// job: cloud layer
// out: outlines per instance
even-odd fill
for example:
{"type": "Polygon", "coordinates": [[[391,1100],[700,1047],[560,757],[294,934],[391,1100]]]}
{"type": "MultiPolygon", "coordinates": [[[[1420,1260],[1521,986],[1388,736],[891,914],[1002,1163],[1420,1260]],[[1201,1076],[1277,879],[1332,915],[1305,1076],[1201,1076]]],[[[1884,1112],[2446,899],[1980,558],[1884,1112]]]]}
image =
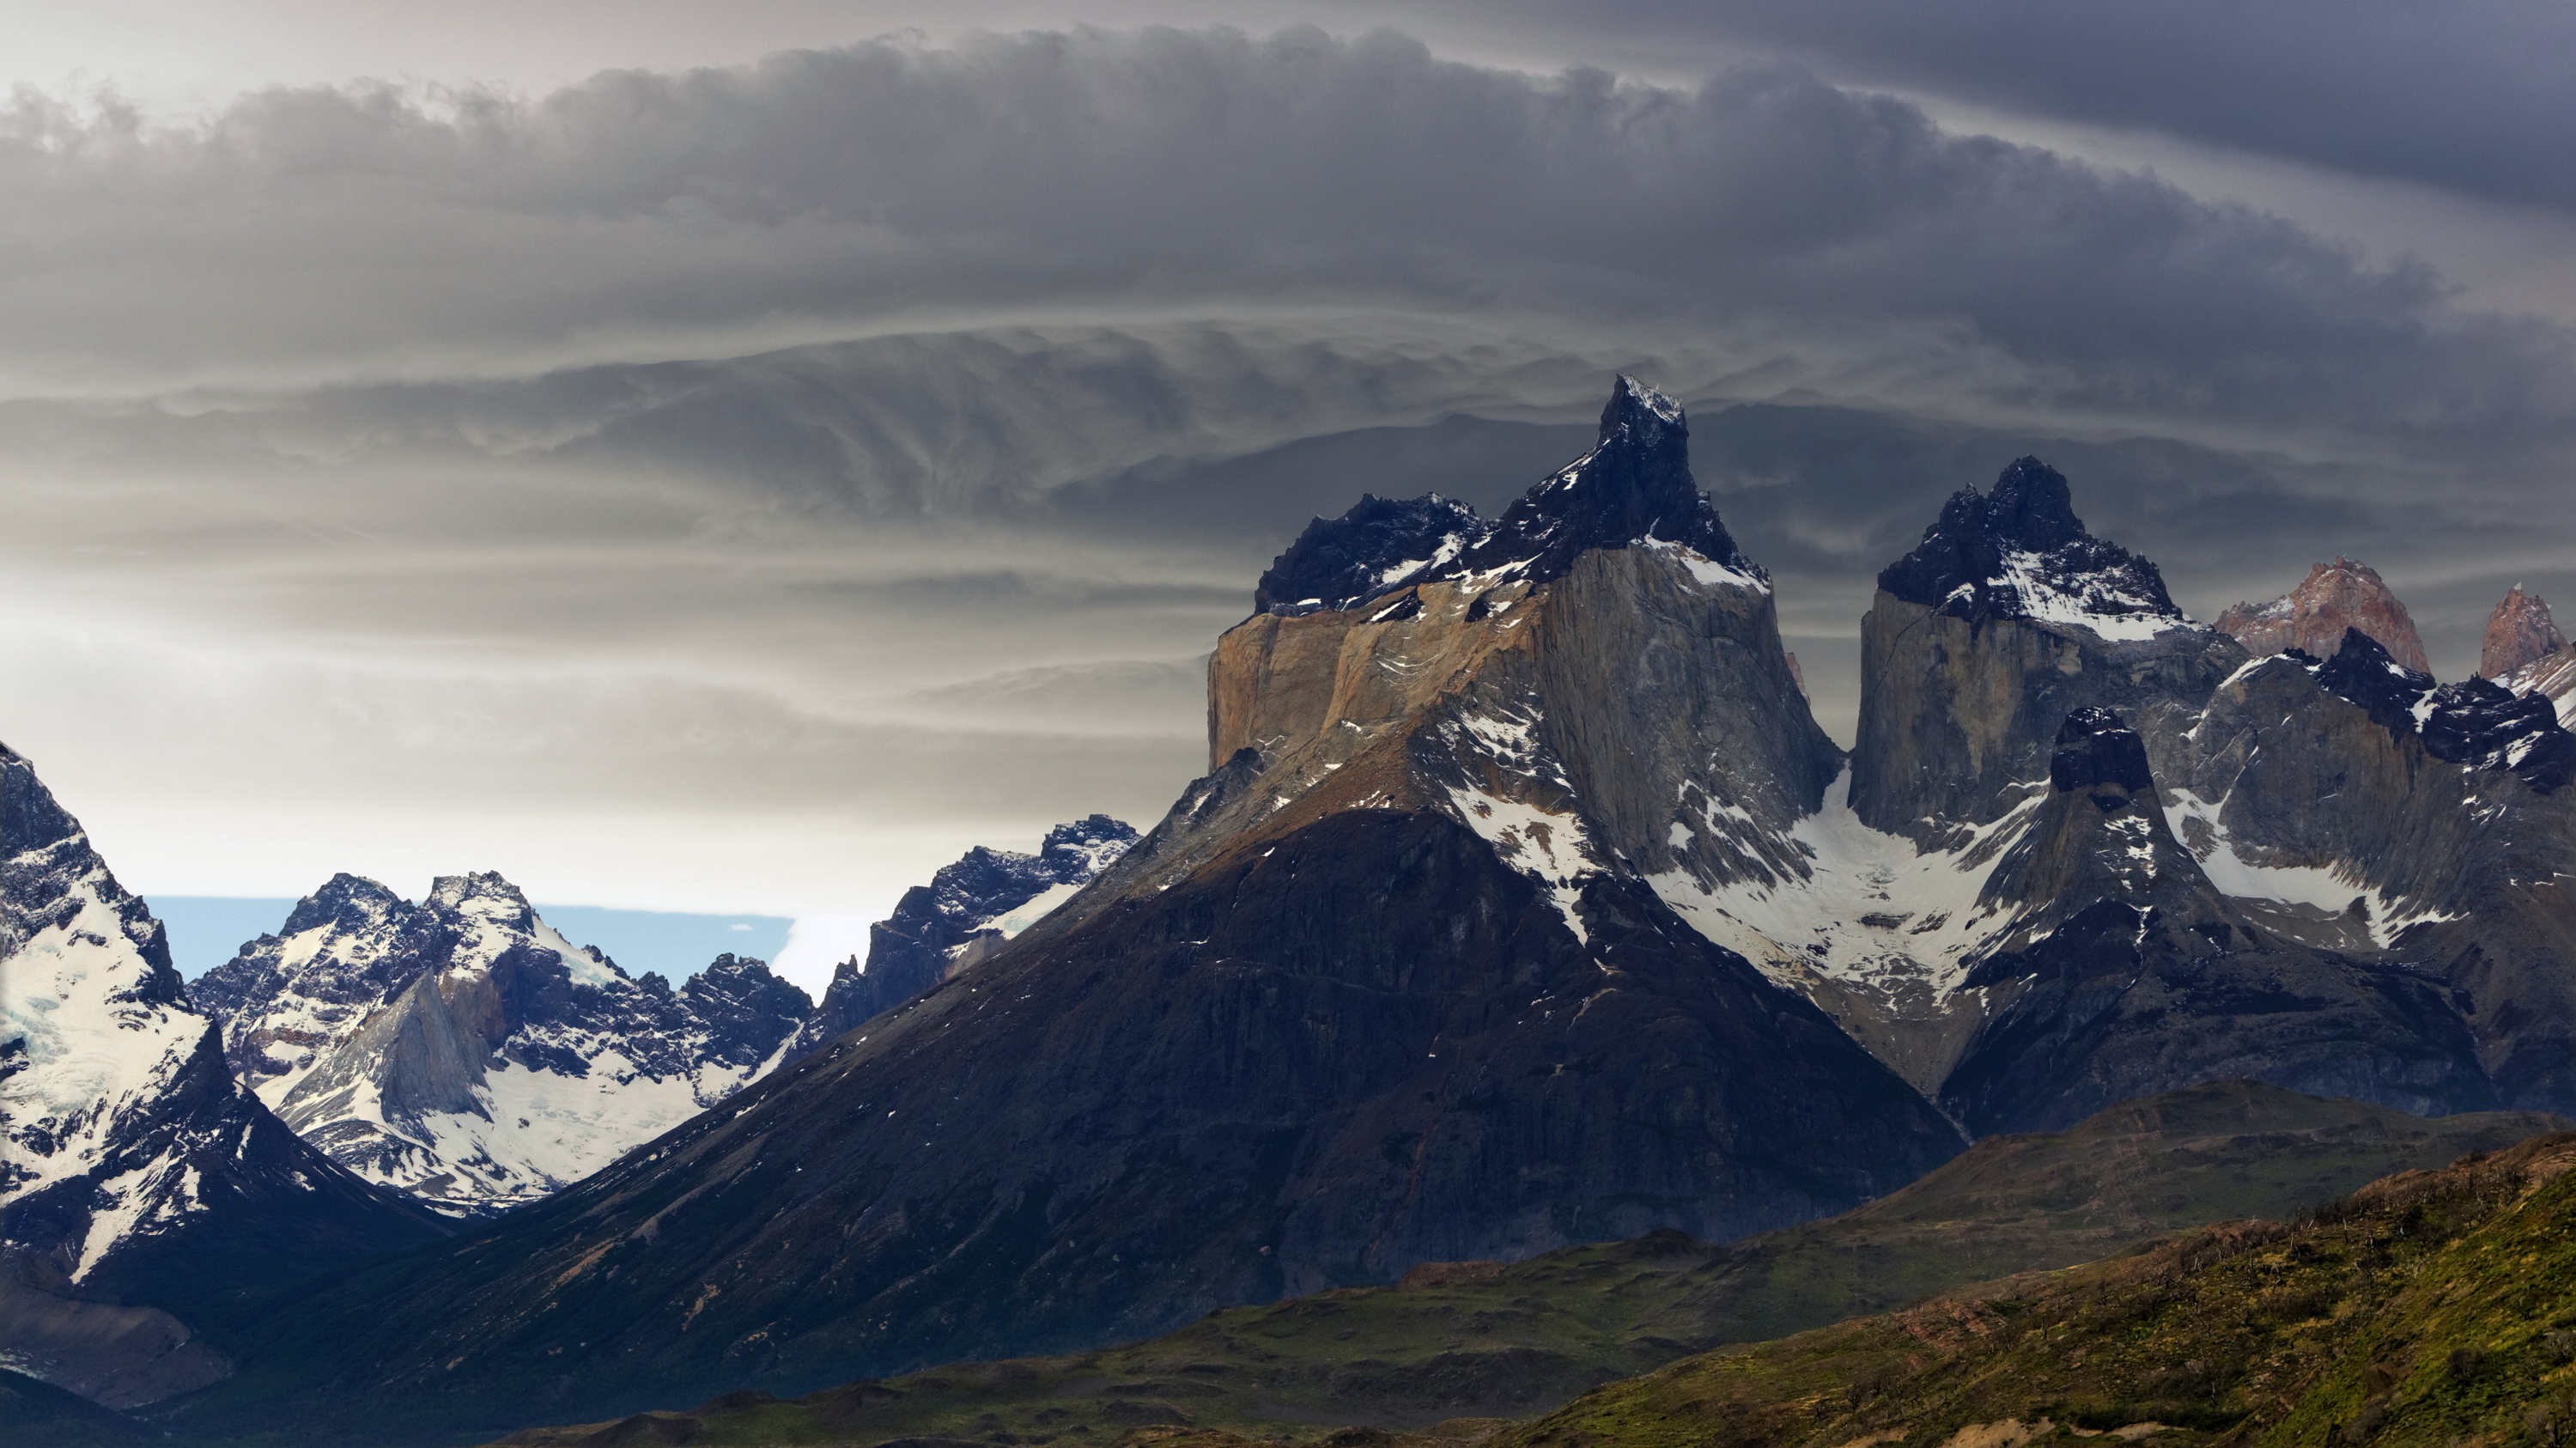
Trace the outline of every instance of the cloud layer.
{"type": "MultiPolygon", "coordinates": [[[[1079,31],[786,53],[736,68],[611,73],[539,96],[358,86],[267,90],[189,125],[22,91],[0,124],[0,652],[0,735],[34,754],[149,888],[294,894],[339,867],[397,875],[501,864],[541,896],[645,907],[865,912],[968,842],[1014,843],[1091,808],[1150,817],[1200,763],[1194,663],[1307,513],[1432,486],[1497,504],[1570,451],[1614,368],[1637,369],[1693,402],[1703,471],[1747,544],[1773,565],[1829,716],[1849,689],[1834,660],[1868,584],[1946,491],[2037,447],[2101,490],[2085,510],[2216,604],[2286,585],[2290,554],[2360,549],[2442,615],[2570,556],[2561,496],[2576,395],[2564,328],[2464,309],[2424,265],[2376,266],[2283,220],[2029,146],[1943,131],[1911,105],[1764,63],[1681,88],[1456,64],[1397,34],[1079,31]]],[[[1857,10],[1792,22],[1737,8],[1784,42],[1839,45],[1857,10]]]]}

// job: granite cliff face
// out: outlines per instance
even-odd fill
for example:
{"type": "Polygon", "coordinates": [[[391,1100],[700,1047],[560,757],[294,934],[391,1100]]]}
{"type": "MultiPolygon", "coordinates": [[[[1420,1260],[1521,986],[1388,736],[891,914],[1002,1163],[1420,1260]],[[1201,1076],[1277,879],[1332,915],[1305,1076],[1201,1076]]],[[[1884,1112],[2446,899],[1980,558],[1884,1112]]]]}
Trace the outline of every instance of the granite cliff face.
{"type": "Polygon", "coordinates": [[[516,888],[492,873],[441,878],[417,906],[374,882],[343,874],[300,903],[277,935],[264,936],[196,983],[193,993],[223,1020],[223,1051],[235,1072],[297,1132],[348,1169],[453,1215],[479,1215],[542,1197],[713,1104],[768,1068],[813,1010],[810,998],[757,961],[724,956],[675,991],[657,974],[633,979],[595,949],[575,946],[543,923],[516,888]]]}
{"type": "Polygon", "coordinates": [[[2320,657],[2332,656],[2347,629],[2355,628],[2382,644],[2401,665],[2420,672],[2431,668],[2411,617],[2377,572],[2366,565],[2338,556],[2332,563],[2314,565],[2306,579],[2287,594],[2263,604],[2240,603],[2223,612],[2215,625],[2258,657],[2295,649],[2320,657]]]}
{"type": "Polygon", "coordinates": [[[0,745],[0,1349],[14,1367],[115,1407],[142,1405],[222,1378],[232,1366],[186,1325],[199,1303],[248,1283],[287,1283],[363,1255],[435,1239],[443,1229],[426,1214],[346,1173],[300,1140],[232,1076],[213,1020],[190,1001],[146,904],[123,889],[25,759],[0,745]]]}
{"type": "Polygon", "coordinates": [[[1052,828],[1035,855],[977,847],[935,873],[930,883],[908,889],[889,918],[872,926],[870,949],[865,965],[852,958],[838,966],[823,1001],[798,1029],[787,1055],[796,1058],[906,1001],[973,964],[1066,901],[1129,849],[1138,837],[1132,825],[1096,814],[1052,828]]]}
{"type": "Polygon", "coordinates": [[[980,961],[587,1181],[511,1218],[377,1298],[312,1304],[334,1373],[401,1395],[546,1391],[549,1348],[586,1342],[594,1401],[698,1385],[804,1384],[956,1357],[1069,1346],[1155,1330],[1220,1305],[1394,1276],[1421,1260],[1511,1256],[1668,1225],[1719,1239],[1822,1214],[1892,1188],[1959,1149],[1956,1129],[1814,1007],[1678,917],[1658,889],[1793,880],[1814,866],[1787,831],[1819,807],[1842,761],[1808,714],[1779,644],[1768,580],[1737,552],[1688,478],[1686,421],[1669,400],[1623,378],[1590,454],[1543,483],[1454,559],[1424,559],[1375,504],[1298,542],[1338,577],[1382,580],[1375,594],[1293,587],[1221,640],[1210,666],[1212,772],[1095,882],[980,961]]]}

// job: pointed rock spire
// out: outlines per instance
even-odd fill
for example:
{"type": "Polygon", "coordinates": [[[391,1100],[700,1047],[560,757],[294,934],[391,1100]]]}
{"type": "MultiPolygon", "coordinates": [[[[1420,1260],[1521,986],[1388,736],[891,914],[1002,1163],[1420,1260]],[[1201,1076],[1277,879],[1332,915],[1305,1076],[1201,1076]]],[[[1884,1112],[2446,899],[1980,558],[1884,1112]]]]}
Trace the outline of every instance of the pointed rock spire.
{"type": "Polygon", "coordinates": [[[2568,637],[2556,626],[2547,603],[2516,584],[2493,609],[2485,629],[2478,677],[2495,680],[2568,647],[2568,637]]]}

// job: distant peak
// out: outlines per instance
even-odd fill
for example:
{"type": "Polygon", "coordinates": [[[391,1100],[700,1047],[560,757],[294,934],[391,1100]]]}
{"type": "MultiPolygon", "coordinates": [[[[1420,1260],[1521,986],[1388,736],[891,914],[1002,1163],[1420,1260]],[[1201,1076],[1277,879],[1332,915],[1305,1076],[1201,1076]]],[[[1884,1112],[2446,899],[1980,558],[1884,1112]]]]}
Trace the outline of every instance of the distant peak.
{"type": "Polygon", "coordinates": [[[2479,677],[2497,679],[2568,647],[2568,638],[2556,625],[2546,602],[2526,592],[2518,582],[2491,612],[2483,637],[2479,677]]]}
{"type": "Polygon", "coordinates": [[[2338,554],[2331,563],[2316,563],[2299,585],[2286,594],[2264,603],[2238,603],[2221,614],[2215,625],[2259,657],[2294,650],[2327,659],[2339,652],[2346,630],[2356,627],[2385,647],[2397,662],[2416,671],[2429,670],[2429,661],[2407,609],[2372,567],[2338,554]]]}

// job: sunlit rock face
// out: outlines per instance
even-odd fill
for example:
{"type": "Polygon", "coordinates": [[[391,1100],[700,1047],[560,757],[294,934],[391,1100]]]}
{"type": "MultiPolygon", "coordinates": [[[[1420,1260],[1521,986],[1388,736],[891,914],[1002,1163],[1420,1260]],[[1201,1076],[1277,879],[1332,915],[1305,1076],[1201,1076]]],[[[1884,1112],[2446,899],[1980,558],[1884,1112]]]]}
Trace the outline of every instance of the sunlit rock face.
{"type": "Polygon", "coordinates": [[[2240,641],[2252,655],[2263,656],[2295,649],[2323,658],[2336,652],[2347,629],[2356,628],[2382,645],[2403,667],[2426,672],[2431,668],[2410,614],[2373,568],[2339,556],[2333,562],[2314,565],[2306,578],[2288,593],[2262,604],[2238,603],[2222,613],[2215,627],[2240,641]]]}

